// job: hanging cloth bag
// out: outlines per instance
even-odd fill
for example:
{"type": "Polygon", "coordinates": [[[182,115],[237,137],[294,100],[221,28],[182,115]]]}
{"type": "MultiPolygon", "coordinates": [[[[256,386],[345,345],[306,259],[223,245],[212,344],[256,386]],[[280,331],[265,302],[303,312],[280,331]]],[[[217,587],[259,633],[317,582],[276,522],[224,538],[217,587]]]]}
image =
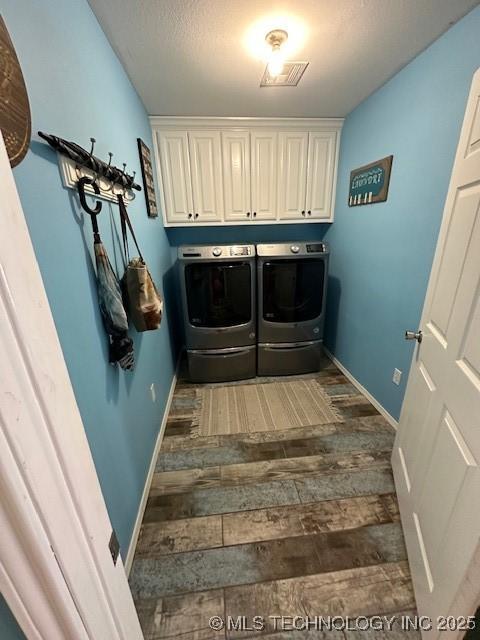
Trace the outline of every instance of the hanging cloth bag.
{"type": "Polygon", "coordinates": [[[122,280],[125,305],[136,330],[140,332],[155,330],[160,326],[163,310],[163,301],[156,287],[141,253],[122,195],[117,196],[119,205],[126,270],[122,280]],[[138,257],[130,259],[128,245],[127,226],[131,234],[138,252],[138,257]]]}

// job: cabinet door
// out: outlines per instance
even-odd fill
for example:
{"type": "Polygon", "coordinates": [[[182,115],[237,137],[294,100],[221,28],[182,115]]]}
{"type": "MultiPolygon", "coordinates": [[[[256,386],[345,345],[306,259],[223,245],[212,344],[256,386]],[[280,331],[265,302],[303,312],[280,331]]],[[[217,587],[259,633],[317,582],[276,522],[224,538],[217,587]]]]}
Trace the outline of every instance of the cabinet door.
{"type": "Polygon", "coordinates": [[[187,223],[193,219],[193,209],[192,188],[187,133],[183,131],[164,131],[157,133],[157,143],[159,150],[161,169],[161,175],[165,205],[166,221],[172,223],[178,222],[187,223]]]}
{"type": "Polygon", "coordinates": [[[252,216],[250,190],[250,137],[248,131],[223,131],[222,136],[223,166],[223,178],[225,209],[225,220],[249,220],[252,216]]]}
{"type": "Polygon", "coordinates": [[[253,215],[254,219],[275,219],[277,216],[277,166],[278,162],[277,155],[278,134],[276,132],[262,131],[252,131],[251,136],[251,182],[252,204],[253,215]]]}
{"type": "Polygon", "coordinates": [[[191,167],[194,211],[194,220],[199,222],[208,221],[223,221],[223,196],[221,154],[221,140],[220,131],[204,131],[192,131],[188,132],[189,147],[191,167]]]}
{"type": "Polygon", "coordinates": [[[332,203],[336,140],[336,132],[310,132],[309,137],[308,162],[307,173],[307,186],[306,203],[307,217],[311,218],[328,219],[333,218],[332,203]]]}
{"type": "Polygon", "coordinates": [[[308,132],[279,132],[279,139],[278,197],[278,210],[280,219],[305,219],[305,207],[306,185],[308,140],[308,132]]]}

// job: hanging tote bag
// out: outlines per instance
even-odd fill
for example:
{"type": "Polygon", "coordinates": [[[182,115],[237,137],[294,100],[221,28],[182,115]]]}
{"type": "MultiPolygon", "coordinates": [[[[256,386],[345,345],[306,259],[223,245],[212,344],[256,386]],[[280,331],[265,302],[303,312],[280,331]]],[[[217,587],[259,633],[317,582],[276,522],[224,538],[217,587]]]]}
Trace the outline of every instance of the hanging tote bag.
{"type": "Polygon", "coordinates": [[[122,280],[125,305],[136,330],[140,332],[155,330],[160,326],[163,310],[163,301],[156,287],[141,253],[136,238],[122,195],[118,196],[126,270],[122,280]],[[131,234],[138,252],[138,257],[130,259],[128,246],[127,225],[131,234]]]}

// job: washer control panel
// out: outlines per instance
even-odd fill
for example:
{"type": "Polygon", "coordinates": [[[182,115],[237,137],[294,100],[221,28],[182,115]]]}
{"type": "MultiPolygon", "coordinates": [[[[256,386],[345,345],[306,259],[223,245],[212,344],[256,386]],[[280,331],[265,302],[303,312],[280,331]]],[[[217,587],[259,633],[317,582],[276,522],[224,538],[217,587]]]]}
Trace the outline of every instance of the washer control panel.
{"type": "Polygon", "coordinates": [[[255,246],[246,244],[244,245],[218,245],[180,246],[178,250],[178,258],[183,261],[200,260],[209,260],[216,259],[223,260],[230,259],[237,260],[252,259],[256,256],[255,246]]]}

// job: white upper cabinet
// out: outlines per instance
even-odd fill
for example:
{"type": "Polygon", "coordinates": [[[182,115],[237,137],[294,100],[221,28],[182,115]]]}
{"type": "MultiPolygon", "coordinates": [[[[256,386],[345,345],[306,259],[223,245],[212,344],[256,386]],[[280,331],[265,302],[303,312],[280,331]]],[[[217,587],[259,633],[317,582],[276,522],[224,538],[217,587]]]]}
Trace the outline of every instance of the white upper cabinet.
{"type": "Polygon", "coordinates": [[[222,134],[223,178],[225,209],[225,220],[249,220],[252,216],[250,178],[250,135],[248,131],[224,131],[222,134]]]}
{"type": "Polygon", "coordinates": [[[319,222],[333,222],[333,216],[340,135],[343,119],[220,118],[193,118],[151,117],[160,187],[161,203],[165,226],[213,225],[276,224],[319,222]]]}
{"type": "Polygon", "coordinates": [[[223,221],[223,191],[221,157],[221,136],[219,131],[207,131],[188,131],[189,148],[191,168],[194,214],[194,222],[223,221]]]}
{"type": "Polygon", "coordinates": [[[252,213],[254,220],[275,220],[277,216],[277,152],[278,136],[277,132],[265,131],[251,131],[251,191],[252,213]]]}
{"type": "Polygon", "coordinates": [[[308,132],[279,132],[278,177],[278,212],[279,218],[292,220],[305,218],[305,204],[307,173],[308,132]]]}
{"type": "Polygon", "coordinates": [[[319,219],[330,219],[333,215],[332,209],[333,201],[333,181],[335,170],[335,154],[336,132],[309,132],[308,161],[307,167],[306,216],[319,219]]]}
{"type": "Polygon", "coordinates": [[[193,219],[193,202],[191,182],[190,164],[187,132],[172,130],[170,131],[160,131],[156,134],[161,170],[161,184],[163,188],[166,219],[171,223],[187,223],[193,219]]]}

